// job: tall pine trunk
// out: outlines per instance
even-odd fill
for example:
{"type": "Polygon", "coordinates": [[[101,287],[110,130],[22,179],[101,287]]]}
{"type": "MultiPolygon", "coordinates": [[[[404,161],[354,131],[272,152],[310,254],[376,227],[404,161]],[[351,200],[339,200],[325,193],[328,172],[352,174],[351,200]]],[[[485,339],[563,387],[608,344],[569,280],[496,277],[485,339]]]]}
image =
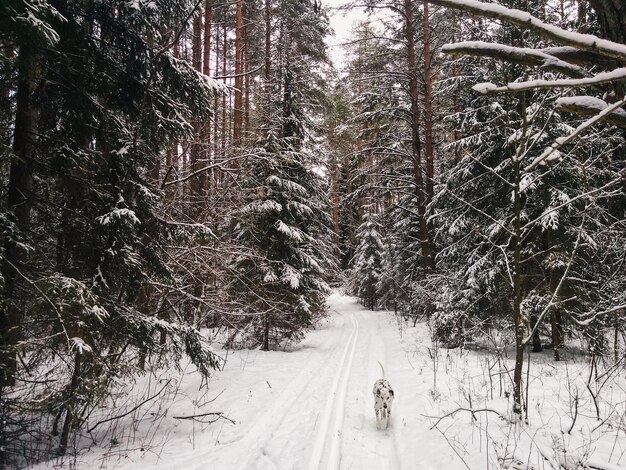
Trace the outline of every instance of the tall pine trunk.
{"type": "Polygon", "coordinates": [[[242,23],[243,17],[243,0],[237,0],[236,7],[235,42],[235,79],[233,129],[233,145],[236,147],[240,145],[241,141],[243,118],[243,29],[242,23]]]}
{"type": "MultiPolygon", "coordinates": [[[[190,165],[190,170],[194,176],[190,180],[190,198],[192,210],[194,214],[199,210],[201,197],[203,188],[203,182],[200,174],[201,164],[200,158],[203,138],[202,131],[202,123],[196,119],[193,123],[194,131],[194,135],[189,149],[190,165]]],[[[192,63],[195,70],[202,71],[202,14],[197,14],[193,21],[192,63]]]]}
{"type": "MultiPolygon", "coordinates": [[[[209,76],[210,72],[211,47],[212,7],[212,0],[206,0],[204,22],[203,64],[203,74],[209,76]]],[[[212,163],[211,125],[211,121],[207,120],[204,125],[203,134],[203,150],[202,154],[204,162],[208,165],[212,163]]],[[[209,186],[211,178],[209,178],[209,173],[201,174],[201,184],[204,190],[209,186]]],[[[216,105],[213,109],[217,109],[216,105]]]]}
{"type": "MultiPolygon", "coordinates": [[[[425,149],[424,149],[426,164],[426,179],[425,183],[426,191],[426,205],[430,202],[434,195],[434,156],[433,133],[433,95],[432,91],[433,85],[432,80],[433,76],[429,17],[429,5],[427,0],[424,0],[423,21],[423,37],[424,83],[424,133],[425,149]]],[[[434,255],[433,257],[433,269],[434,267],[434,255]]]]}
{"type": "Polygon", "coordinates": [[[17,366],[16,346],[21,339],[22,310],[18,304],[20,297],[17,292],[24,256],[24,252],[19,243],[30,228],[31,209],[33,200],[31,195],[38,110],[34,104],[33,97],[37,84],[39,64],[37,52],[30,45],[21,45],[18,57],[18,85],[16,99],[16,111],[14,132],[13,149],[15,156],[10,165],[9,184],[7,198],[7,211],[17,229],[15,234],[6,240],[1,268],[4,285],[3,300],[0,312],[0,389],[4,386],[11,386],[15,384],[15,374],[17,366]]]}
{"type": "Polygon", "coordinates": [[[412,150],[415,191],[417,202],[418,215],[419,219],[423,269],[426,274],[433,272],[434,268],[434,257],[431,238],[426,217],[426,191],[422,166],[422,154],[420,130],[420,116],[419,97],[417,77],[417,67],[413,21],[413,7],[412,0],[404,0],[405,32],[407,47],[407,54],[409,77],[409,88],[411,107],[412,150]]]}
{"type": "Polygon", "coordinates": [[[271,72],[271,5],[270,0],[265,0],[264,12],[265,22],[264,60],[264,74],[266,101],[267,115],[268,123],[271,117],[271,90],[270,86],[271,72]]]}

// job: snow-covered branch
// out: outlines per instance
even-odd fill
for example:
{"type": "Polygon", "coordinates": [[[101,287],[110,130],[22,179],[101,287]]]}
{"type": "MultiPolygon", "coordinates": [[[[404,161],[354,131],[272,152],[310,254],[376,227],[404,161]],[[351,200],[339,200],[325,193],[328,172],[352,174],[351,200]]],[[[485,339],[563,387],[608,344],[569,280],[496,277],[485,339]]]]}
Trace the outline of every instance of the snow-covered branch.
{"type": "Polygon", "coordinates": [[[605,108],[598,114],[579,125],[571,134],[566,137],[560,138],[547,149],[539,156],[533,160],[533,162],[525,168],[525,171],[531,171],[538,165],[542,164],[550,160],[554,159],[553,157],[558,154],[558,150],[566,144],[570,142],[594,124],[606,118],[617,110],[624,112],[620,108],[626,104],[626,98],[605,108]]]}
{"type": "Polygon", "coordinates": [[[517,92],[529,90],[552,88],[595,86],[607,83],[615,82],[626,81],[626,68],[619,68],[612,71],[600,73],[594,76],[575,79],[535,80],[520,82],[512,82],[500,87],[490,83],[483,83],[475,85],[473,89],[482,94],[492,94],[508,92],[517,92]]]}
{"type": "Polygon", "coordinates": [[[481,41],[465,41],[460,43],[447,44],[442,47],[442,52],[453,55],[468,55],[495,58],[518,63],[524,65],[537,66],[550,71],[558,72],[573,78],[580,78],[589,77],[592,75],[583,68],[577,65],[569,63],[545,52],[530,48],[513,47],[507,45],[492,43],[481,41]]]}
{"type": "Polygon", "coordinates": [[[582,50],[594,52],[611,58],[626,62],[626,45],[599,38],[593,35],[571,32],[544,22],[529,13],[520,10],[508,8],[497,4],[489,4],[473,0],[428,0],[433,4],[458,9],[481,16],[505,21],[525,29],[531,29],[543,37],[555,40],[560,43],[573,46],[582,50]]]}
{"type": "MultiPolygon", "coordinates": [[[[575,96],[573,97],[565,97],[561,98],[556,101],[556,109],[562,111],[574,113],[582,115],[593,116],[606,110],[609,105],[603,99],[586,96],[575,96]]],[[[604,117],[607,122],[617,126],[626,128],[626,110],[617,107],[614,111],[604,117]]]]}

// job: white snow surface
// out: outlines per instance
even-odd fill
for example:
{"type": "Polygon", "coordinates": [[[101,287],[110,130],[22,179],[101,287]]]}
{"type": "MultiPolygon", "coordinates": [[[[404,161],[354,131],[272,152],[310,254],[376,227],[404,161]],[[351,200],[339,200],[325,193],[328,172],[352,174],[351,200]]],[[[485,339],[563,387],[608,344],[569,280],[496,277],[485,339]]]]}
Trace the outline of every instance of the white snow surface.
{"type": "MultiPolygon", "coordinates": [[[[431,343],[427,324],[402,321],[389,312],[364,310],[355,298],[335,293],[329,297],[330,316],[300,343],[282,351],[247,350],[231,352],[217,351],[228,359],[225,367],[204,384],[190,364],[182,372],[164,371],[162,375],[150,374],[131,386],[126,396],[141,397],[127,408],[165,388],[161,396],[123,418],[102,425],[85,438],[76,458],[45,463],[35,468],[202,470],[206,469],[233,470],[425,469],[434,470],[518,468],[539,469],[557,468],[558,463],[593,460],[597,468],[618,469],[626,466],[626,441],[605,427],[593,434],[591,429],[601,424],[591,417],[593,407],[585,393],[586,365],[581,359],[554,364],[549,360],[551,352],[535,355],[530,370],[530,425],[510,423],[510,382],[506,375],[512,366],[512,355],[502,361],[483,350],[439,349],[431,343]],[[381,376],[380,361],[395,392],[390,430],[376,430],[372,386],[381,376]],[[221,412],[230,420],[218,419],[210,424],[175,417],[221,412]],[[431,429],[436,420],[427,416],[442,416],[461,407],[496,410],[503,418],[491,411],[471,414],[463,410],[442,420],[435,429],[431,429]],[[573,416],[571,396],[580,396],[577,420],[571,434],[567,434],[573,416]]],[[[606,387],[599,404],[610,425],[623,426],[626,383],[622,379],[619,387],[606,387]]],[[[124,406],[112,410],[114,416],[124,413],[124,406]]],[[[105,416],[91,418],[88,426],[92,426],[105,416]]]]}

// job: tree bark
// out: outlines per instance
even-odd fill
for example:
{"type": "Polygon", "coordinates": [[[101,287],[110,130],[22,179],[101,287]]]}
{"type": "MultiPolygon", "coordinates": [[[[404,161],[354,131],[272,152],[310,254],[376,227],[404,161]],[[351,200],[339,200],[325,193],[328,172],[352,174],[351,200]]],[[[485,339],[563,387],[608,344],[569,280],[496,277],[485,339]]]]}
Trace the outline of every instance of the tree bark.
{"type": "Polygon", "coordinates": [[[36,141],[38,111],[32,98],[37,85],[39,62],[37,54],[31,46],[24,45],[20,47],[18,58],[18,85],[16,99],[16,111],[13,146],[15,157],[10,166],[9,183],[7,198],[7,212],[15,224],[17,232],[5,242],[4,255],[1,266],[2,275],[4,282],[3,302],[0,312],[0,387],[14,385],[17,366],[16,357],[16,346],[21,339],[21,325],[23,313],[16,302],[19,298],[17,292],[19,275],[17,270],[21,269],[24,253],[16,237],[22,238],[30,230],[30,218],[33,199],[31,194],[32,188],[33,165],[36,141]]]}
{"type": "Polygon", "coordinates": [[[241,143],[241,139],[243,118],[243,41],[243,29],[242,25],[243,7],[243,0],[237,0],[236,7],[235,45],[235,81],[234,100],[233,133],[233,145],[238,147],[241,143]]]}
{"type": "MultiPolygon", "coordinates": [[[[190,146],[190,150],[189,154],[190,160],[190,170],[194,175],[190,180],[190,199],[192,202],[192,208],[198,209],[202,192],[203,186],[201,178],[197,173],[201,167],[200,157],[203,137],[202,132],[202,123],[196,120],[193,122],[194,132],[194,136],[190,146]]],[[[201,73],[202,70],[202,32],[203,26],[202,24],[203,16],[199,14],[194,18],[193,25],[192,62],[194,69],[201,73]]]]}
{"type": "Polygon", "coordinates": [[[427,223],[426,212],[426,195],[422,165],[422,155],[420,131],[420,114],[417,75],[417,66],[413,23],[412,0],[404,0],[405,32],[407,47],[407,54],[409,78],[409,88],[411,104],[411,124],[414,179],[420,230],[423,269],[426,275],[434,271],[434,259],[431,239],[427,223]]]}
{"type": "Polygon", "coordinates": [[[248,133],[250,129],[250,105],[251,95],[250,60],[251,55],[250,50],[250,22],[248,18],[248,10],[245,1],[242,10],[242,50],[241,54],[242,62],[242,73],[241,84],[243,89],[242,92],[242,133],[243,131],[242,137],[248,133]]]}
{"type": "Polygon", "coordinates": [[[543,349],[541,342],[539,328],[537,324],[538,318],[536,313],[531,313],[530,319],[531,327],[533,331],[532,342],[532,352],[541,352],[543,349]]]}
{"type": "Polygon", "coordinates": [[[426,175],[426,205],[430,202],[434,196],[434,156],[433,133],[433,114],[432,105],[433,100],[432,89],[433,85],[432,80],[432,72],[431,68],[432,64],[430,31],[429,18],[429,5],[427,0],[424,0],[423,19],[423,42],[424,78],[425,89],[424,100],[424,116],[426,175]]]}
{"type": "Polygon", "coordinates": [[[513,265],[514,269],[513,274],[513,315],[515,330],[515,361],[513,387],[514,385],[514,398],[513,411],[521,418],[522,412],[521,396],[522,390],[522,379],[524,347],[524,330],[521,309],[522,294],[521,289],[521,207],[520,181],[521,167],[519,160],[516,158],[514,162],[515,181],[514,192],[514,254],[513,265]]]}
{"type": "Polygon", "coordinates": [[[270,314],[268,313],[264,315],[264,325],[263,340],[263,344],[262,349],[265,351],[269,351],[269,343],[270,321],[270,314]]]}
{"type": "MultiPolygon", "coordinates": [[[[332,151],[330,158],[330,172],[332,216],[335,247],[337,253],[340,253],[340,241],[339,237],[340,233],[339,218],[339,206],[338,183],[338,171],[337,156],[335,151],[332,151]]],[[[334,134],[334,128],[331,128],[329,138],[330,147],[333,148],[334,134]]]]}
{"type": "MultiPolygon", "coordinates": [[[[221,157],[224,158],[226,151],[227,140],[231,131],[229,121],[227,121],[227,94],[222,92],[222,105],[221,148],[221,157]]],[[[226,74],[227,74],[227,33],[227,27],[224,23],[222,38],[223,43],[222,52],[222,73],[224,86],[227,84],[226,74]]]]}
{"type": "MultiPolygon", "coordinates": [[[[213,159],[216,164],[220,162],[219,128],[219,99],[217,93],[214,98],[213,146],[213,159]]],[[[220,61],[220,28],[216,26],[215,31],[216,36],[215,39],[215,56],[214,69],[216,74],[218,73],[220,61]]],[[[221,183],[221,172],[218,168],[214,168],[212,171],[214,183],[217,188],[221,183]]]]}
{"type": "Polygon", "coordinates": [[[521,256],[522,234],[521,224],[522,212],[521,189],[521,175],[522,167],[520,155],[524,153],[525,149],[523,143],[527,137],[528,123],[526,112],[526,95],[523,93],[520,105],[522,120],[522,130],[521,143],[511,157],[513,161],[514,194],[513,201],[513,224],[514,230],[512,243],[513,245],[513,316],[515,331],[515,362],[513,380],[514,396],[513,411],[520,419],[522,415],[522,377],[524,361],[524,324],[521,310],[522,296],[522,263],[521,256]]]}
{"type": "MultiPolygon", "coordinates": [[[[203,74],[209,76],[210,72],[211,47],[212,19],[212,0],[206,0],[205,10],[204,25],[203,62],[203,74]]],[[[203,159],[206,164],[210,164],[212,161],[212,142],[211,135],[212,131],[210,118],[204,123],[203,138],[203,159]]],[[[208,174],[203,174],[200,179],[202,188],[207,188],[210,183],[211,179],[208,174]]],[[[213,108],[216,110],[217,106],[213,108]]]]}
{"type": "Polygon", "coordinates": [[[617,43],[626,44],[626,3],[622,0],[589,0],[589,4],[596,12],[600,26],[602,38],[603,37],[617,43]]]}
{"type": "Polygon", "coordinates": [[[267,98],[268,114],[270,107],[270,89],[271,67],[271,4],[270,0],[265,0],[264,15],[265,13],[265,23],[264,66],[265,91],[267,98]]]}

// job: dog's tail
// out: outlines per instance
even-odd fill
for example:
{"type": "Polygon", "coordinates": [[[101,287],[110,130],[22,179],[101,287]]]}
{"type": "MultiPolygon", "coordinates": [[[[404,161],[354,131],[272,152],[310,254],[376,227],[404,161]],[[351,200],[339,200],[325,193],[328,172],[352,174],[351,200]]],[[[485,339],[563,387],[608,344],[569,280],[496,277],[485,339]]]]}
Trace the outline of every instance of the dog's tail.
{"type": "Polygon", "coordinates": [[[381,361],[377,361],[382,371],[382,378],[386,377],[385,376],[385,372],[383,366],[380,362],[381,361]]]}

